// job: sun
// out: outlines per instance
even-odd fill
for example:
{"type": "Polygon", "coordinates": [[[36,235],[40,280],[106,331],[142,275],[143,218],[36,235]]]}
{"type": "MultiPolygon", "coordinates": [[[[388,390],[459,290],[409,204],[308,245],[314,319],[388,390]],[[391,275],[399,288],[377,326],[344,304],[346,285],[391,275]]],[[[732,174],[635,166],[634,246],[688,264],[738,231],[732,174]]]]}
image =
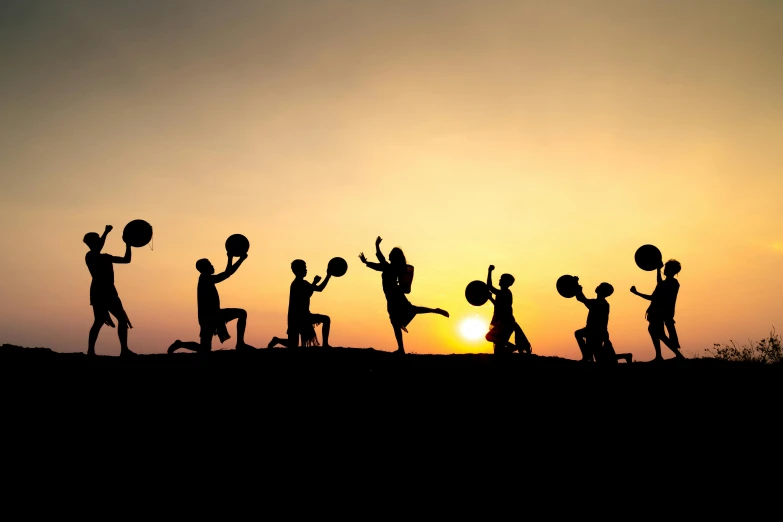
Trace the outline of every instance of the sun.
{"type": "Polygon", "coordinates": [[[478,317],[468,317],[461,322],[459,328],[461,335],[467,340],[474,341],[484,337],[488,329],[486,322],[478,317]]]}

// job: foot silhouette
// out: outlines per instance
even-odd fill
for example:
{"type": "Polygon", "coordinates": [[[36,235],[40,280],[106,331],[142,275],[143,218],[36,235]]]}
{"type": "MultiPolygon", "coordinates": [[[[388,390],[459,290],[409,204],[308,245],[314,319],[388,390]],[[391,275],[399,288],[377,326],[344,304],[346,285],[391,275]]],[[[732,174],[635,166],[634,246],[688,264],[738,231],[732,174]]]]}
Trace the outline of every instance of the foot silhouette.
{"type": "Polygon", "coordinates": [[[170,354],[174,353],[179,346],[181,342],[180,340],[176,340],[175,342],[170,345],[167,351],[168,354],[170,354]]]}

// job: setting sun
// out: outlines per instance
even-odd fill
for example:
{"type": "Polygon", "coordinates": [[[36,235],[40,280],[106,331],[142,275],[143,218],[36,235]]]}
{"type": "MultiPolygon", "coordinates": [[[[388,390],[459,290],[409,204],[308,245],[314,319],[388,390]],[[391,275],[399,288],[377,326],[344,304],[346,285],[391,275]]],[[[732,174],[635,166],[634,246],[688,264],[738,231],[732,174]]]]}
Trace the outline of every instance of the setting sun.
{"type": "Polygon", "coordinates": [[[470,317],[463,320],[460,324],[459,329],[462,336],[467,340],[474,341],[483,338],[488,329],[486,323],[481,319],[477,317],[470,317]]]}

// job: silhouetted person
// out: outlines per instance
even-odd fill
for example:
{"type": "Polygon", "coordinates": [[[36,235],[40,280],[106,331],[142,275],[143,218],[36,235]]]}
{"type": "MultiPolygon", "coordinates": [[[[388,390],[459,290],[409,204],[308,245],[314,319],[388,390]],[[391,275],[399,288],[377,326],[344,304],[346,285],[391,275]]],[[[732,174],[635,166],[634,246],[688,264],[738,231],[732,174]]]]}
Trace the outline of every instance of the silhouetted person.
{"type": "Polygon", "coordinates": [[[677,359],[683,359],[684,357],[679,350],[680,346],[676,332],[674,318],[676,301],[680,285],[675,276],[681,271],[681,264],[673,258],[657,269],[657,285],[651,296],[637,292],[635,285],[631,287],[631,292],[651,302],[646,311],[646,318],[649,322],[648,328],[656,353],[655,361],[663,361],[660,345],[662,341],[668,348],[674,352],[677,359]],[[661,276],[661,268],[664,268],[665,280],[661,276]],[[668,338],[665,334],[664,325],[669,333],[668,338]]]}
{"type": "Polygon", "coordinates": [[[310,299],[314,292],[322,292],[332,276],[328,271],[326,277],[320,285],[321,277],[316,275],[312,284],[304,279],[307,274],[307,269],[305,261],[297,259],[291,263],[291,270],[296,276],[290,287],[288,314],[288,339],[282,339],[274,336],[267,348],[271,348],[278,344],[291,348],[298,347],[301,336],[301,346],[318,346],[318,341],[314,326],[323,324],[322,328],[324,347],[329,347],[328,340],[330,329],[330,317],[320,314],[314,314],[310,312],[310,299]]]}
{"type": "Polygon", "coordinates": [[[489,300],[495,305],[490,330],[485,337],[487,341],[494,343],[494,354],[512,353],[517,350],[521,353],[531,353],[531,346],[520,326],[516,321],[513,314],[513,295],[509,288],[516,281],[511,274],[503,274],[499,279],[499,290],[492,285],[492,273],[495,268],[493,264],[488,267],[487,288],[491,294],[495,294],[494,298],[490,295],[489,300]],[[512,331],[515,335],[516,345],[509,342],[512,331]]]}
{"type": "Polygon", "coordinates": [[[413,305],[408,300],[400,283],[407,273],[407,263],[403,252],[400,248],[396,247],[391,250],[389,256],[389,262],[387,262],[380,249],[381,239],[380,235],[375,241],[378,263],[368,261],[362,252],[359,256],[360,260],[368,267],[382,273],[382,284],[387,303],[387,309],[394,331],[398,346],[396,353],[404,354],[402,331],[407,332],[407,326],[417,314],[433,313],[449,317],[448,312],[439,308],[432,309],[413,305]]]}
{"type": "Polygon", "coordinates": [[[593,299],[587,299],[584,294],[581,285],[575,297],[589,309],[585,328],[576,331],[575,336],[582,354],[582,361],[590,362],[594,360],[599,363],[616,363],[618,359],[625,359],[629,364],[632,359],[632,353],[616,354],[609,339],[608,324],[610,307],[606,298],[612,295],[614,289],[609,283],[603,282],[595,290],[597,297],[593,299]]]}
{"type": "Polygon", "coordinates": [[[234,274],[247,257],[247,254],[241,255],[236,263],[231,264],[234,256],[229,254],[225,272],[215,275],[214,267],[208,259],[200,259],[196,264],[196,268],[200,273],[197,290],[198,316],[200,328],[200,343],[177,340],[168,348],[168,353],[172,353],[181,348],[199,352],[210,352],[212,348],[212,337],[217,335],[221,343],[230,338],[226,324],[237,318],[237,350],[252,350],[256,349],[244,342],[247,314],[244,309],[232,308],[221,309],[219,295],[215,284],[224,281],[234,274]]]}
{"type": "Polygon", "coordinates": [[[115,325],[111,318],[110,313],[117,321],[117,327],[121,348],[121,355],[135,355],[127,346],[128,329],[132,327],[114,284],[114,275],[113,264],[126,264],[131,262],[131,246],[126,243],[126,251],[124,257],[119,257],[101,253],[107,236],[114,227],[107,225],[102,236],[95,232],[86,233],[83,240],[90,250],[85,257],[85,261],[92,277],[90,289],[90,299],[94,314],[94,322],[89,333],[88,348],[87,355],[95,355],[95,345],[101,327],[105,324],[114,329],[115,325]]]}

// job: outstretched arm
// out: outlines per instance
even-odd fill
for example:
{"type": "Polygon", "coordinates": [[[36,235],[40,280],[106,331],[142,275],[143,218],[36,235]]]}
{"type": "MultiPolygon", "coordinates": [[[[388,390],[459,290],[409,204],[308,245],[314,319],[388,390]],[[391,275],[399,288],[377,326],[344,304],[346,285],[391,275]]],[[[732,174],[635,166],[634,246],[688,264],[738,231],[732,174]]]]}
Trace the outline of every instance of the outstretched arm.
{"type": "Polygon", "coordinates": [[[313,290],[317,292],[321,292],[326,286],[332,275],[327,272],[327,276],[319,286],[318,283],[321,279],[320,276],[316,276],[313,281],[313,290]]]}
{"type": "Polygon", "coordinates": [[[580,286],[579,284],[577,293],[575,294],[575,298],[580,302],[582,302],[589,310],[590,306],[590,300],[587,299],[584,294],[581,285],[580,286]]]}
{"type": "Polygon", "coordinates": [[[236,272],[239,267],[244,261],[247,257],[246,253],[238,257],[239,258],[237,262],[232,264],[232,260],[233,256],[229,255],[228,256],[227,266],[225,271],[219,274],[212,276],[214,283],[218,283],[223,281],[227,279],[236,272]]]}
{"type": "Polygon", "coordinates": [[[651,295],[643,294],[637,291],[635,286],[632,286],[630,290],[631,292],[640,297],[647,300],[652,300],[652,296],[651,295]]]}
{"type": "Polygon", "coordinates": [[[119,264],[127,264],[131,262],[131,246],[126,243],[126,249],[124,257],[115,256],[111,256],[112,263],[119,264]]]}
{"type": "Polygon", "coordinates": [[[380,244],[382,240],[383,239],[379,236],[378,236],[375,243],[376,249],[376,258],[377,258],[379,262],[384,263],[387,261],[386,260],[380,249],[380,244]]]}
{"type": "Polygon", "coordinates": [[[379,271],[383,271],[383,265],[379,263],[369,262],[363,253],[360,253],[359,257],[362,262],[363,263],[368,267],[374,270],[379,271]]]}
{"type": "Polygon", "coordinates": [[[661,283],[663,279],[662,278],[661,272],[661,268],[660,266],[657,270],[657,283],[661,283]]]}
{"type": "Polygon", "coordinates": [[[490,265],[488,269],[487,283],[487,287],[489,291],[493,294],[497,294],[497,289],[493,287],[492,282],[492,273],[495,268],[494,265],[490,265]]]}

